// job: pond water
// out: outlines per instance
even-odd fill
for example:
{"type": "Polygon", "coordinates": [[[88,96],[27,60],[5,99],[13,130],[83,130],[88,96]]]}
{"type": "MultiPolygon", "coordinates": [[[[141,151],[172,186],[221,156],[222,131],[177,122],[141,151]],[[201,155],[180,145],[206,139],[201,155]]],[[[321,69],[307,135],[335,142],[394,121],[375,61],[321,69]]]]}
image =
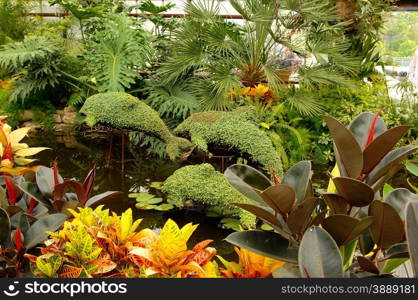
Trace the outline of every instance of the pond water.
{"type": "MultiPolygon", "coordinates": [[[[128,198],[128,193],[137,192],[143,188],[147,188],[150,182],[159,182],[163,181],[179,168],[192,162],[176,162],[149,156],[145,151],[129,145],[125,137],[125,146],[122,152],[122,135],[101,134],[93,136],[56,136],[52,134],[45,133],[29,138],[26,142],[33,146],[49,146],[51,150],[41,152],[38,156],[40,165],[51,166],[53,159],[57,159],[60,174],[66,178],[73,178],[82,181],[95,163],[97,174],[94,189],[94,194],[111,190],[124,192],[123,196],[107,201],[105,206],[116,212],[120,213],[131,207],[136,218],[142,218],[141,227],[160,228],[169,217],[181,225],[191,222],[200,225],[190,239],[190,246],[205,239],[210,239],[214,241],[212,245],[218,250],[218,254],[227,257],[233,255],[233,246],[222,240],[232,231],[221,227],[219,223],[220,219],[208,217],[201,213],[195,211],[175,209],[165,212],[139,210],[135,208],[135,200],[128,198]]],[[[313,178],[314,188],[326,188],[328,180],[326,172],[331,167],[324,165],[313,165],[314,173],[313,178]]],[[[405,172],[400,172],[391,183],[395,187],[407,187],[405,172]]],[[[208,161],[221,171],[222,165],[220,160],[212,159],[208,161]]]]}

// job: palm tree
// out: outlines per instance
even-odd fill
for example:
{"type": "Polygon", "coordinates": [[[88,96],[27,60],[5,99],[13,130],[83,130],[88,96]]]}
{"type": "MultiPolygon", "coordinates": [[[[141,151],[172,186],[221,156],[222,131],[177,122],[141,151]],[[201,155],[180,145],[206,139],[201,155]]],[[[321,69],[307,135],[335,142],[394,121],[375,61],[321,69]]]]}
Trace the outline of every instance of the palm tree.
{"type": "MultiPolygon", "coordinates": [[[[188,16],[174,33],[174,38],[171,46],[172,54],[162,66],[159,73],[165,83],[171,83],[191,79],[192,91],[200,101],[202,109],[211,110],[227,110],[233,105],[231,94],[246,86],[253,87],[260,83],[265,84],[277,94],[284,88],[288,88],[279,75],[290,68],[285,56],[297,57],[302,63],[297,66],[292,66],[297,74],[298,87],[313,87],[323,85],[337,85],[352,86],[351,77],[355,76],[361,61],[348,52],[350,45],[344,34],[344,29],[350,22],[341,20],[335,11],[335,2],[328,0],[228,0],[242,18],[244,24],[238,25],[219,16],[221,4],[213,0],[193,0],[186,5],[185,12],[188,16]]],[[[304,114],[312,115],[320,112],[320,106],[305,93],[299,93],[299,88],[292,88],[293,94],[286,99],[289,105],[304,114]]]]}

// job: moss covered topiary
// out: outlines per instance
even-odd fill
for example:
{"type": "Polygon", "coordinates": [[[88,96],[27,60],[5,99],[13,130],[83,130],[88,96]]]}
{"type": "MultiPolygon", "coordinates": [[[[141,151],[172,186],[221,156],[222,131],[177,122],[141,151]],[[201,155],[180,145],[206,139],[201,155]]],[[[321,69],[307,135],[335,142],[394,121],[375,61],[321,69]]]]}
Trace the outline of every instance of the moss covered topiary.
{"type": "Polygon", "coordinates": [[[97,123],[103,123],[108,124],[113,127],[123,129],[123,128],[140,131],[158,138],[162,140],[166,143],[166,151],[169,156],[173,160],[189,153],[194,147],[191,142],[186,139],[177,137],[173,135],[159,116],[157,112],[134,96],[125,93],[117,92],[110,92],[106,93],[100,93],[88,98],[79,112],[86,115],[86,122],[90,127],[97,123]]]}
{"type": "Polygon", "coordinates": [[[214,111],[198,113],[193,114],[175,129],[174,133],[178,135],[190,136],[192,142],[200,149],[204,151],[208,151],[208,144],[215,144],[225,146],[240,151],[241,153],[249,155],[252,161],[260,164],[267,170],[270,165],[281,177],[283,173],[281,161],[270,139],[263,131],[258,128],[256,113],[254,108],[248,106],[238,108],[231,112],[224,112],[214,111]]]}
{"type": "Polygon", "coordinates": [[[180,207],[184,206],[185,201],[191,200],[195,202],[204,204],[212,208],[226,216],[232,216],[239,217],[241,225],[246,228],[251,228],[255,226],[256,219],[254,215],[231,204],[234,203],[252,203],[252,201],[244,197],[229,185],[223,174],[215,170],[213,166],[209,164],[201,164],[182,167],[173,173],[163,184],[162,191],[169,194],[170,202],[176,206],[180,207]]]}

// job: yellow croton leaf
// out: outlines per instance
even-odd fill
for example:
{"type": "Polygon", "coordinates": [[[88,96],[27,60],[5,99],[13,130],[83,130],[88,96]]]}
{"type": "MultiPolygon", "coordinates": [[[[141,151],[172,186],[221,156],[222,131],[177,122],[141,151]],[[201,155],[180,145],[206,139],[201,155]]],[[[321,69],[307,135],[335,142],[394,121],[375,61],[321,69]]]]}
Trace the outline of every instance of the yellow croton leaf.
{"type": "Polygon", "coordinates": [[[25,137],[26,137],[31,128],[29,127],[23,127],[12,131],[9,135],[9,143],[13,144],[11,145],[17,144],[25,137]]]}
{"type": "Polygon", "coordinates": [[[37,154],[42,151],[46,150],[50,150],[50,148],[46,147],[34,147],[30,148],[22,149],[16,151],[15,154],[16,156],[20,157],[24,157],[31,156],[37,154]]]}
{"type": "Polygon", "coordinates": [[[161,231],[158,239],[153,246],[153,248],[161,253],[163,258],[169,261],[175,261],[177,258],[182,256],[187,250],[187,242],[190,237],[197,227],[197,225],[187,224],[182,228],[180,229],[176,223],[172,220],[168,219],[161,231]]]}
{"type": "MultiPolygon", "coordinates": [[[[329,182],[327,190],[328,193],[335,193],[337,192],[336,187],[332,179],[329,179],[329,182]]],[[[337,163],[332,170],[331,173],[332,177],[338,177],[340,176],[340,172],[337,163]]]]}
{"type": "Polygon", "coordinates": [[[132,213],[132,209],[129,209],[122,213],[120,221],[120,238],[122,242],[126,241],[136,230],[142,220],[143,219],[139,219],[134,222],[133,219],[132,213]]]}

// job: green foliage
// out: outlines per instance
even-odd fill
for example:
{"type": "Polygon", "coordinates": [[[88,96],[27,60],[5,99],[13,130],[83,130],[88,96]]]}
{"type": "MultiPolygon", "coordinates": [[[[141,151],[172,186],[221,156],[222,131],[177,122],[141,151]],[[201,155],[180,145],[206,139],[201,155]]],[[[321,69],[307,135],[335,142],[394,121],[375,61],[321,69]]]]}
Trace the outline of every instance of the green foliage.
{"type": "Polygon", "coordinates": [[[12,94],[10,96],[10,101],[22,100],[23,101],[31,95],[37,92],[42,91],[48,88],[54,88],[59,82],[60,75],[58,68],[62,54],[62,49],[55,43],[43,37],[25,37],[24,41],[11,43],[3,46],[0,50],[0,67],[4,68],[13,73],[16,78],[13,83],[14,87],[12,94]]]}
{"type": "Polygon", "coordinates": [[[163,119],[171,119],[180,121],[184,120],[193,113],[197,112],[199,108],[199,104],[195,96],[190,92],[190,88],[187,81],[183,83],[178,83],[171,85],[157,85],[158,79],[151,81],[145,90],[148,94],[146,101],[146,103],[156,110],[163,119]]]}
{"type": "MultiPolygon", "coordinates": [[[[399,104],[387,96],[387,88],[383,82],[376,81],[372,83],[362,83],[357,90],[336,87],[331,89],[323,87],[319,89],[308,91],[315,100],[321,103],[327,113],[334,116],[346,125],[356,116],[360,114],[362,111],[381,112],[381,116],[387,125],[390,127],[402,125],[412,125],[411,129],[405,137],[400,141],[404,144],[416,144],[418,135],[418,120],[414,116],[414,112],[417,108],[414,101],[410,102],[411,98],[406,96],[399,104]]],[[[332,145],[332,141],[328,133],[324,132],[325,124],[319,116],[311,119],[304,118],[298,125],[309,128],[312,141],[306,154],[305,158],[310,157],[319,162],[325,163],[333,160],[332,145]]]]}
{"type": "Polygon", "coordinates": [[[32,28],[33,24],[30,17],[27,16],[30,9],[30,4],[34,1],[22,0],[0,0],[0,45],[1,45],[8,41],[13,41],[22,40],[27,32],[32,28]]]}
{"type": "Polygon", "coordinates": [[[170,158],[173,159],[186,155],[193,149],[193,145],[188,140],[174,136],[167,127],[156,111],[140,100],[128,94],[112,92],[108,92],[95,95],[87,99],[80,112],[86,115],[86,121],[88,125],[92,126],[98,122],[108,124],[117,128],[124,128],[143,132],[163,140],[166,144],[166,151],[170,158]]]}
{"type": "Polygon", "coordinates": [[[149,56],[150,49],[149,45],[150,41],[150,36],[144,31],[133,26],[138,26],[131,18],[122,14],[120,15],[106,15],[105,20],[100,29],[95,31],[89,38],[86,51],[85,56],[90,65],[91,71],[91,75],[97,82],[98,87],[101,92],[111,91],[118,92],[122,92],[131,87],[139,77],[139,68],[143,67],[149,56]]]}
{"type": "MultiPolygon", "coordinates": [[[[333,5],[327,0],[312,0],[308,1],[290,0],[277,2],[273,1],[229,1],[244,19],[244,26],[238,26],[219,17],[218,15],[220,8],[216,1],[189,1],[186,6],[186,11],[189,15],[174,33],[173,50],[159,72],[167,82],[174,82],[183,77],[192,78],[194,92],[206,110],[223,110],[231,107],[230,92],[239,90],[241,86],[254,86],[265,81],[275,92],[279,87],[281,69],[289,70],[289,66],[282,66],[288,51],[292,52],[300,57],[316,56],[316,64],[290,67],[291,70],[297,69],[300,83],[309,87],[321,85],[339,85],[352,86],[346,75],[355,76],[359,66],[360,58],[353,57],[349,51],[350,44],[345,38],[344,31],[348,24],[341,21],[335,13],[333,5]],[[284,13],[285,17],[280,16],[284,13]]],[[[304,98],[299,96],[299,109],[305,113],[313,113],[312,105],[303,102],[304,98]]]]}
{"type": "Polygon", "coordinates": [[[410,57],[413,55],[418,44],[418,29],[415,25],[418,21],[418,12],[393,12],[387,20],[385,24],[386,29],[383,37],[385,49],[386,54],[390,56],[401,57],[410,57]]]}
{"type": "MultiPolygon", "coordinates": [[[[379,200],[379,195],[384,185],[399,169],[400,162],[413,153],[418,150],[418,146],[406,146],[393,150],[394,146],[408,130],[410,126],[400,126],[388,129],[382,119],[371,113],[362,113],[351,122],[348,128],[332,117],[326,116],[325,121],[330,131],[337,153],[337,173],[333,172],[328,192],[321,195],[327,207],[321,206],[318,198],[313,198],[310,166],[310,162],[300,162],[287,171],[282,181],[275,177],[275,184],[270,186],[261,172],[244,165],[235,165],[228,168],[225,175],[229,183],[245,196],[255,201],[258,205],[234,204],[252,213],[273,227],[275,232],[252,231],[235,233],[226,238],[230,243],[269,257],[299,264],[299,270],[302,277],[345,277],[344,270],[355,276],[379,276],[391,271],[406,260],[392,260],[408,258],[407,250],[400,243],[405,243],[405,208],[409,202],[416,202],[418,196],[405,189],[395,189],[388,193],[383,201],[379,200]],[[358,265],[349,263],[356,254],[358,265]],[[361,255],[356,251],[357,241],[361,255]],[[314,226],[320,224],[322,228],[314,226]]],[[[411,226],[415,227],[415,214],[411,209],[411,226]]]]}
{"type": "Polygon", "coordinates": [[[238,108],[231,112],[205,112],[193,114],[176,128],[173,132],[179,135],[186,135],[190,136],[192,142],[200,149],[204,151],[208,151],[210,145],[215,145],[238,152],[240,155],[247,156],[254,162],[259,164],[267,170],[270,167],[281,175],[283,171],[281,161],[268,136],[258,128],[257,119],[255,111],[252,107],[247,106],[238,108]]]}
{"type": "Polygon", "coordinates": [[[191,201],[213,207],[218,210],[222,214],[227,216],[229,215],[239,217],[243,227],[250,228],[255,226],[255,218],[251,214],[231,205],[234,203],[250,203],[252,202],[239,194],[230,186],[222,174],[214,169],[213,165],[207,164],[199,164],[201,165],[186,166],[174,172],[163,184],[162,191],[169,194],[169,198],[171,203],[179,207],[183,207],[187,201],[191,201]]]}

